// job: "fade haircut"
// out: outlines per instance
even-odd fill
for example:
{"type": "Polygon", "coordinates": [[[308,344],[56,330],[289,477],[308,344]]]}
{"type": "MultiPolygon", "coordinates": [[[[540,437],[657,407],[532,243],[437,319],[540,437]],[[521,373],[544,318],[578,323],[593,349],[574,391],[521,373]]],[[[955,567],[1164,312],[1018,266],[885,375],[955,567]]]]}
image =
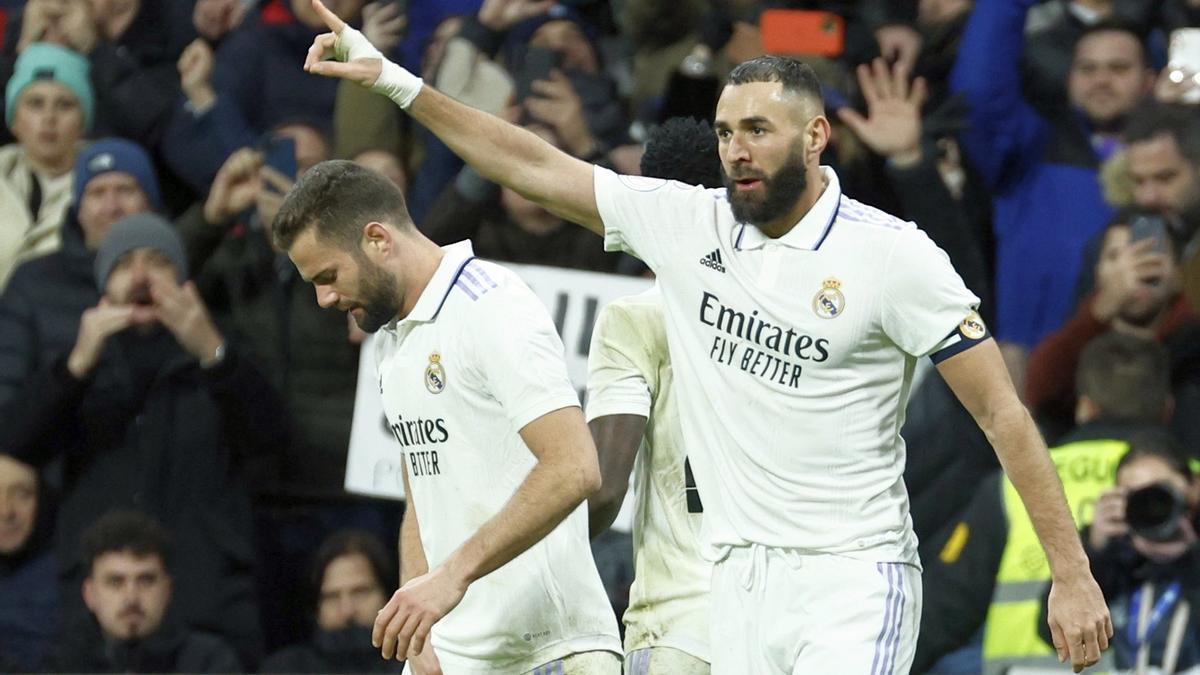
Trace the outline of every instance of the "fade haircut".
{"type": "Polygon", "coordinates": [[[672,117],[650,133],[640,165],[643,176],[679,181],[691,185],[697,185],[709,188],[719,188],[723,186],[723,175],[715,132],[707,121],[692,118],[672,117]]]}
{"type": "Polygon", "coordinates": [[[1164,348],[1156,342],[1111,331],[1091,340],[1082,351],[1076,374],[1078,394],[1089,398],[1099,409],[1102,417],[1116,421],[1151,424],[1160,423],[1170,392],[1168,358],[1164,348]]]}
{"type": "Polygon", "coordinates": [[[382,222],[401,228],[411,228],[412,224],[403,195],[399,188],[381,174],[346,160],[331,160],[316,164],[300,179],[284,201],[271,228],[276,245],[284,251],[290,250],[298,236],[310,227],[314,228],[318,240],[343,248],[358,253],[363,227],[370,222],[382,222]]]}
{"type": "Polygon", "coordinates": [[[1185,159],[1200,171],[1200,116],[1194,106],[1186,104],[1167,104],[1149,101],[1132,114],[1125,130],[1126,145],[1150,141],[1163,136],[1172,138],[1185,159]]]}
{"type": "Polygon", "coordinates": [[[1084,28],[1075,43],[1075,49],[1086,39],[1092,36],[1103,33],[1123,33],[1133,38],[1140,47],[1139,53],[1142,59],[1141,68],[1151,68],[1152,59],[1149,48],[1146,32],[1137,24],[1128,20],[1117,17],[1110,17],[1101,20],[1084,28]]]}
{"type": "Polygon", "coordinates": [[[81,538],[83,561],[90,576],[97,558],[108,553],[129,553],[137,557],[157,556],[166,569],[169,561],[170,538],[168,532],[153,518],[141,512],[124,510],[114,510],[105,514],[84,532],[81,538]]]}
{"type": "Polygon", "coordinates": [[[761,82],[779,82],[784,90],[811,98],[817,103],[817,110],[824,110],[824,101],[819,79],[810,66],[795,58],[775,55],[766,55],[747,60],[734,68],[729,77],[728,83],[734,85],[761,82]]]}

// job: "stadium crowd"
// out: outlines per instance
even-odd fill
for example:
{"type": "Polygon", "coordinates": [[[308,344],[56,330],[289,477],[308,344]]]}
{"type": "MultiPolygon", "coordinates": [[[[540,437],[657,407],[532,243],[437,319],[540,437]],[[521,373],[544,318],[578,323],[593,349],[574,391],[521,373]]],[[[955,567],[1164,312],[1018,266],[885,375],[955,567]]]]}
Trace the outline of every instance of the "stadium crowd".
{"type": "MultiPolygon", "coordinates": [[[[355,85],[303,72],[304,53],[323,26],[307,0],[3,0],[0,4],[0,72],[5,120],[0,151],[0,671],[143,672],[400,672],[370,646],[370,626],[396,584],[396,541],[402,504],[349,494],[343,486],[363,334],[339,311],[323,308],[269,235],[284,196],[306,169],[331,158],[352,159],[401,185],[418,228],[440,245],[470,238],[480,258],[619,274],[647,275],[645,265],[628,255],[605,253],[599,239],[482,177],[385,99],[355,85]]],[[[580,159],[637,175],[645,138],[671,117],[711,120],[716,98],[731,67],[770,48],[798,55],[820,73],[834,137],[823,161],[837,171],[845,194],[915,222],[946,252],[971,291],[1049,445],[1117,631],[1107,665],[1131,669],[1140,658],[1181,670],[1200,666],[1200,612],[1200,569],[1200,73],[1174,37],[1200,27],[1200,0],[1157,0],[326,0],[381,50],[458,100],[516,122],[580,159]],[[827,12],[810,24],[776,24],[778,9],[827,12]],[[1147,621],[1147,604],[1182,620],[1147,621]]],[[[1027,517],[981,431],[928,364],[919,364],[903,431],[909,455],[905,475],[924,566],[924,608],[914,672],[969,673],[1058,665],[1043,620],[1050,572],[1027,517]]],[[[629,584],[629,536],[603,532],[593,546],[618,615],[629,584]]]]}

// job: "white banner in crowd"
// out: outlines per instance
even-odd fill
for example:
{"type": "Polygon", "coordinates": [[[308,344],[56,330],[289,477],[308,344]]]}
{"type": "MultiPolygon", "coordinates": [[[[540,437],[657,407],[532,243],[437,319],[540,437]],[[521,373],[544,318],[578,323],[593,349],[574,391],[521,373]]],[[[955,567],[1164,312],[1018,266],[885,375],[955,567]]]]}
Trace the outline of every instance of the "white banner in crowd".
{"type": "MultiPolygon", "coordinates": [[[[587,357],[592,330],[600,309],[616,298],[639,293],[649,288],[652,282],[645,279],[540,266],[504,264],[522,277],[547,306],[564,343],[568,373],[582,400],[586,389],[587,357]]],[[[362,346],[354,412],[345,479],[345,489],[353,493],[392,499],[404,499],[401,452],[386,423],[379,391],[371,337],[362,346]]],[[[628,531],[628,499],[614,527],[628,531]]]]}

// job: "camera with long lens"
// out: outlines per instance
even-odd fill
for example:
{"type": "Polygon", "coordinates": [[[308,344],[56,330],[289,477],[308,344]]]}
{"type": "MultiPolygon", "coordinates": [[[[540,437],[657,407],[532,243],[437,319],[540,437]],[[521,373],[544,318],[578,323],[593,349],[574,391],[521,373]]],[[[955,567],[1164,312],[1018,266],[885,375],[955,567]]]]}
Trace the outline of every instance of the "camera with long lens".
{"type": "Polygon", "coordinates": [[[1127,497],[1125,519],[1132,532],[1152,541],[1161,542],[1170,541],[1179,535],[1181,521],[1187,510],[1187,504],[1184,495],[1170,483],[1158,482],[1130,492],[1127,497]]]}

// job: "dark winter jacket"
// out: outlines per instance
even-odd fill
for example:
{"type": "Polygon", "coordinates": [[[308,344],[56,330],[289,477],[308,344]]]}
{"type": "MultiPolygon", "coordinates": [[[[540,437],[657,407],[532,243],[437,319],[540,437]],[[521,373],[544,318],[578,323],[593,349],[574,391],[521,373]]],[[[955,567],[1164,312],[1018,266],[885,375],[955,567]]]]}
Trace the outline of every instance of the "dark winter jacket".
{"type": "Polygon", "coordinates": [[[65,631],[63,642],[47,666],[55,672],[102,673],[236,673],[245,672],[241,662],[232,648],[222,639],[214,635],[171,627],[164,627],[154,634],[142,640],[122,642],[107,640],[96,622],[90,615],[72,625],[72,630],[65,631]]]}
{"type": "Polygon", "coordinates": [[[259,671],[265,673],[397,673],[402,670],[402,664],[381,658],[378,650],[371,645],[371,628],[351,627],[340,631],[317,630],[311,643],[291,646],[276,653],[264,660],[259,671]]]}
{"type": "Polygon", "coordinates": [[[1081,113],[1067,108],[1044,117],[1020,95],[1020,62],[1026,13],[1035,0],[978,0],[967,24],[951,80],[952,90],[963,95],[970,107],[968,128],[959,137],[968,156],[994,194],[994,228],[996,243],[996,322],[993,327],[996,338],[1031,348],[1046,334],[1058,328],[1073,308],[1073,290],[1085,244],[1107,223],[1114,210],[1104,202],[1098,177],[1098,165],[1115,147],[1093,146],[1091,131],[1081,113]]]}
{"type": "Polygon", "coordinates": [[[0,444],[21,460],[40,467],[61,456],[64,465],[63,496],[57,526],[57,549],[61,558],[65,600],[74,600],[85,573],[78,547],[81,533],[105,512],[117,508],[137,509],[156,517],[172,534],[174,600],[185,626],[225,636],[248,662],[255,661],[261,648],[253,575],[254,559],[250,502],[241,467],[249,455],[273,455],[286,440],[287,426],[279,399],[263,376],[230,344],[223,363],[203,371],[163,328],[146,337],[128,330],[110,338],[92,376],[80,382],[67,369],[65,355],[41,371],[23,392],[11,421],[0,433],[0,444]]]}

